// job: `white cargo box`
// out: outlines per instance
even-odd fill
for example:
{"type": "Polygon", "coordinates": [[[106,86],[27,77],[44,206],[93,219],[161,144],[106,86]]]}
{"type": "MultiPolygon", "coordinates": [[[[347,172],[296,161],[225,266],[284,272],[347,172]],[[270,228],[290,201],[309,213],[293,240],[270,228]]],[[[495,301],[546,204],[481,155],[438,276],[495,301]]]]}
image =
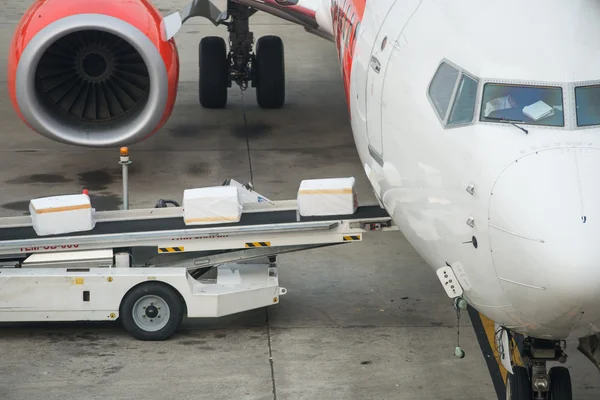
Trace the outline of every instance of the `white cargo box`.
{"type": "Polygon", "coordinates": [[[86,194],[78,194],[40,198],[31,200],[29,206],[33,227],[36,233],[41,236],[93,230],[95,224],[90,199],[86,194]]]}
{"type": "Polygon", "coordinates": [[[352,177],[348,178],[321,179],[311,180],[302,180],[297,197],[300,216],[350,215],[355,213],[358,206],[357,195],[355,189],[355,179],[352,177]]]}
{"type": "Polygon", "coordinates": [[[201,225],[239,222],[242,214],[242,203],[239,191],[236,186],[219,186],[215,187],[192,189],[185,190],[183,198],[184,220],[186,225],[201,225]]]}

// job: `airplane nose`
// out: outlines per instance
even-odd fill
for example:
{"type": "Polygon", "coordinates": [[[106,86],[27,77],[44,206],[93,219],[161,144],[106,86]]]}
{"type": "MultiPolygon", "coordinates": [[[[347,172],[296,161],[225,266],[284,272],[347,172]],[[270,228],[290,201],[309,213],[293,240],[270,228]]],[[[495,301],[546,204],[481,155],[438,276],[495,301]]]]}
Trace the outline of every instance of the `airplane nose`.
{"type": "Polygon", "coordinates": [[[495,182],[490,199],[489,227],[492,256],[499,281],[522,322],[521,330],[535,332],[536,337],[566,338],[573,327],[586,311],[600,304],[600,182],[597,175],[600,170],[600,148],[571,148],[546,149],[526,155],[515,161],[504,170],[495,182]]]}

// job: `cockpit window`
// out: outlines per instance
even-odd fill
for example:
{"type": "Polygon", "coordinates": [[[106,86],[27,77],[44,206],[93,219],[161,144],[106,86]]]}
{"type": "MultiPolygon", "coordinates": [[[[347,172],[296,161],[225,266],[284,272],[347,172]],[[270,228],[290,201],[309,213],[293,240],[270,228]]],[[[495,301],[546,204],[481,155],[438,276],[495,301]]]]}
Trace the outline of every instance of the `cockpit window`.
{"type": "Polygon", "coordinates": [[[455,87],[459,72],[457,69],[446,63],[442,63],[439,67],[429,87],[429,95],[440,118],[444,121],[446,116],[455,87]]]}
{"type": "Polygon", "coordinates": [[[600,85],[591,86],[575,87],[575,96],[577,115],[577,125],[580,127],[596,125],[600,125],[600,85]]]}
{"type": "Polygon", "coordinates": [[[463,73],[458,89],[455,101],[448,121],[448,125],[456,125],[469,123],[473,121],[476,104],[478,81],[471,78],[463,73]]]}
{"type": "Polygon", "coordinates": [[[533,125],[556,126],[564,126],[563,97],[562,88],[556,87],[521,85],[487,83],[484,87],[481,114],[480,120],[486,122],[519,122],[533,125]]]}

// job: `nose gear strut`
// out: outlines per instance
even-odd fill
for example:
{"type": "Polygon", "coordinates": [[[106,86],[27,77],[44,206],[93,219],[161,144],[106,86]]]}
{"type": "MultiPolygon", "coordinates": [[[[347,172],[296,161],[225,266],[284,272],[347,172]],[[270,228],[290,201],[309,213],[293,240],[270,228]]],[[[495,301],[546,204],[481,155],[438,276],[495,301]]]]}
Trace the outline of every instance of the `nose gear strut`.
{"type": "Polygon", "coordinates": [[[229,44],[230,50],[228,55],[229,69],[229,77],[228,87],[231,87],[231,83],[235,82],[243,91],[247,89],[250,81],[252,81],[252,67],[255,57],[253,52],[254,38],[253,33],[249,31],[249,19],[257,10],[233,2],[229,2],[228,7],[228,13],[231,17],[231,22],[224,23],[228,26],[229,38],[229,44]]]}
{"type": "Polygon", "coordinates": [[[552,367],[547,372],[547,362],[554,361],[565,364],[567,357],[563,350],[566,346],[566,342],[562,341],[539,339],[529,337],[524,339],[522,358],[526,366],[513,366],[513,374],[509,374],[507,378],[507,400],[572,400],[572,390],[570,374],[567,368],[559,366],[552,367]]]}

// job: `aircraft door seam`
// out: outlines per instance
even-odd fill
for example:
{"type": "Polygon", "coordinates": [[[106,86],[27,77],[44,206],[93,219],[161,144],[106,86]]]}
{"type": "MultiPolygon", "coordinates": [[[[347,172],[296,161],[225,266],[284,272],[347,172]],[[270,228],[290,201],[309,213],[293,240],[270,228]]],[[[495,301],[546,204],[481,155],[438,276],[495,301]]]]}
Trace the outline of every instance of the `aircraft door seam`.
{"type": "Polygon", "coordinates": [[[420,0],[419,3],[415,9],[411,14],[403,26],[395,40],[397,40],[397,38],[404,34],[404,30],[405,30],[407,26],[415,15],[423,3],[424,0],[420,0]]]}
{"type": "Polygon", "coordinates": [[[372,157],[379,165],[383,167],[384,163],[382,156],[369,144],[368,147],[369,152],[372,157]]]}
{"type": "MultiPolygon", "coordinates": [[[[376,74],[380,74],[383,66],[386,68],[383,72],[383,76],[380,77],[380,86],[384,85],[387,74],[387,67],[391,59],[391,55],[396,47],[395,44],[389,49],[389,56],[383,61],[383,65],[377,56],[387,50],[386,47],[382,47],[381,43],[383,39],[381,37],[388,18],[393,9],[399,2],[399,0],[395,0],[382,19],[379,28],[374,37],[374,41],[371,48],[370,66],[376,74]]],[[[383,166],[384,161],[383,150],[383,128],[382,123],[383,108],[385,105],[383,101],[383,87],[379,91],[378,98],[371,98],[367,97],[366,106],[366,127],[367,137],[373,136],[373,132],[369,135],[370,128],[369,125],[369,103],[379,103],[379,109],[376,115],[379,122],[379,132],[375,132],[379,137],[379,149],[375,149],[369,142],[369,152],[372,157],[379,165],[383,166]]],[[[368,73],[367,76],[366,93],[368,93],[369,85],[372,83],[368,73]]],[[[410,20],[416,11],[415,9],[408,20],[410,20]]],[[[418,9],[423,0],[420,0],[419,5],[415,8],[418,9]]],[[[385,35],[386,40],[390,39],[385,35]]],[[[402,31],[406,25],[404,24],[402,31]]]]}

